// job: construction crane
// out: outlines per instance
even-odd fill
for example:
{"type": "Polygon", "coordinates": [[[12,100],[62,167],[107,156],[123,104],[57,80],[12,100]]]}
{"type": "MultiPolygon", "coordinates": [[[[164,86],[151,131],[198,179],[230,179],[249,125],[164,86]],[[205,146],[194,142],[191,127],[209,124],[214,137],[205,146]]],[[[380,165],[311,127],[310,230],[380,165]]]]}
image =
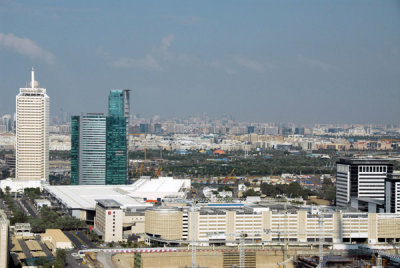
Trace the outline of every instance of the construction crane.
{"type": "MultiPolygon", "coordinates": [[[[147,159],[147,143],[145,143],[144,154],[144,163],[147,159]]],[[[140,177],[142,177],[143,173],[143,164],[142,162],[140,169],[140,177]]]]}
{"type": "Polygon", "coordinates": [[[224,183],[229,179],[231,179],[233,174],[235,170],[235,168],[233,168],[231,172],[230,172],[228,176],[225,177],[223,183],[224,183]]]}
{"type": "Polygon", "coordinates": [[[155,173],[156,177],[160,177],[161,175],[162,168],[163,167],[159,166],[155,173]]]}

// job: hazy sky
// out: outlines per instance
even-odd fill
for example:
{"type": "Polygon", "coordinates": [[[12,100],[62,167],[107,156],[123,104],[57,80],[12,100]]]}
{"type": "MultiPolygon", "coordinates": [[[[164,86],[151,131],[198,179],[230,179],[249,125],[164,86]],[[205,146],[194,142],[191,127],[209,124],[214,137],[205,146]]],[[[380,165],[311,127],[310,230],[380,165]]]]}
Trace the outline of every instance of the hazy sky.
{"type": "Polygon", "coordinates": [[[105,112],[109,88],[133,88],[131,99],[133,113],[149,117],[158,114],[165,118],[174,116],[185,117],[205,112],[213,116],[228,114],[239,120],[271,122],[332,123],[376,123],[399,122],[400,110],[400,1],[266,1],[205,0],[197,1],[104,1],[96,0],[74,1],[41,0],[29,1],[0,0],[0,113],[15,112],[15,95],[30,79],[30,68],[35,67],[37,80],[46,88],[51,100],[51,114],[59,114],[61,110],[78,114],[84,112],[105,112]]]}

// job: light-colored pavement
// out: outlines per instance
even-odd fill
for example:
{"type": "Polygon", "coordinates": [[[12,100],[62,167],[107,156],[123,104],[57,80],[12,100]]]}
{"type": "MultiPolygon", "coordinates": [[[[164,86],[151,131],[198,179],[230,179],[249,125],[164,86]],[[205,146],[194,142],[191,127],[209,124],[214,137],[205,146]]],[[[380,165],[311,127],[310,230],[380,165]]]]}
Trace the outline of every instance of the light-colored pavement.
{"type": "Polygon", "coordinates": [[[98,253],[97,256],[97,260],[102,264],[104,268],[119,268],[113,263],[112,258],[112,253],[98,253]]]}

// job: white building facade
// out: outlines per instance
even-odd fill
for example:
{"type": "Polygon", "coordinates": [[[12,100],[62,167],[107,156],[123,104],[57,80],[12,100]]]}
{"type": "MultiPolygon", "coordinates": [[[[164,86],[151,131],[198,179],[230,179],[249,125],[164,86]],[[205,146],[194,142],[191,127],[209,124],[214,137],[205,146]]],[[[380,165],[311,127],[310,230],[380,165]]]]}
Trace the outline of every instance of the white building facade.
{"type": "Polygon", "coordinates": [[[20,92],[16,97],[16,180],[23,181],[31,181],[48,180],[49,172],[49,99],[44,88],[39,88],[39,83],[34,80],[34,72],[32,69],[32,79],[30,88],[20,88],[20,92]]]}

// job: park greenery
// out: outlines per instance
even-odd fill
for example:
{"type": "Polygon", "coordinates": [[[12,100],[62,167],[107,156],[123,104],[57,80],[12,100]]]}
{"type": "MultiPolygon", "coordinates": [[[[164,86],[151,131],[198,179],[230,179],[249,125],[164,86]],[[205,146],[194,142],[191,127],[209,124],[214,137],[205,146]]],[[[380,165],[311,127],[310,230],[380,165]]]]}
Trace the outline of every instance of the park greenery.
{"type": "MultiPolygon", "coordinates": [[[[283,173],[302,174],[334,174],[334,164],[338,158],[334,152],[330,152],[330,158],[328,159],[308,156],[305,152],[290,153],[286,151],[271,150],[252,154],[245,158],[242,151],[228,152],[224,155],[217,155],[202,153],[195,151],[188,151],[188,155],[180,155],[173,152],[165,152],[162,154],[163,162],[154,161],[147,163],[141,171],[142,175],[154,176],[154,171],[159,164],[162,168],[162,172],[166,175],[181,176],[183,175],[201,177],[220,176],[228,176],[234,168],[233,176],[264,176],[279,175],[283,173]]],[[[146,160],[156,160],[160,159],[160,152],[156,150],[148,150],[146,153],[146,160]]],[[[144,160],[144,151],[134,151],[129,154],[130,159],[144,160]]],[[[131,177],[138,177],[141,169],[139,165],[131,169],[131,177]]]]}
{"type": "Polygon", "coordinates": [[[55,211],[45,206],[40,209],[39,214],[40,212],[40,218],[31,218],[29,222],[30,222],[31,226],[33,232],[43,232],[47,229],[51,229],[72,230],[76,230],[81,229],[86,227],[86,223],[80,220],[68,215],[61,216],[55,211]]]}

